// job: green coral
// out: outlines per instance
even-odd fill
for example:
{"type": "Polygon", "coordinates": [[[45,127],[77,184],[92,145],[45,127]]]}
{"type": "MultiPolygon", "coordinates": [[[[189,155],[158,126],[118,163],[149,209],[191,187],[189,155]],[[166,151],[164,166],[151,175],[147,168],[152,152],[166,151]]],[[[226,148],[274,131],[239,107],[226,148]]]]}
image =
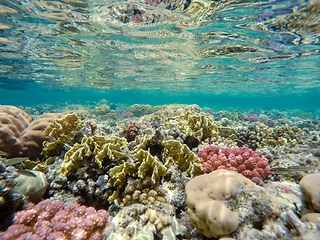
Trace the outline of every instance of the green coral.
{"type": "Polygon", "coordinates": [[[56,150],[57,149],[63,146],[63,144],[70,142],[74,137],[77,131],[78,131],[84,127],[84,122],[79,119],[76,113],[71,113],[73,114],[68,114],[62,118],[56,120],[52,123],[50,123],[46,129],[43,132],[44,135],[55,139],[55,141],[51,142],[46,140],[43,144],[44,148],[41,154],[47,156],[53,156],[56,150]]]}
{"type": "Polygon", "coordinates": [[[67,176],[71,174],[74,171],[79,168],[83,165],[83,160],[85,156],[90,157],[88,156],[95,155],[95,161],[101,169],[103,161],[107,156],[111,161],[116,159],[121,160],[126,157],[126,153],[120,152],[127,148],[128,143],[127,143],[126,139],[114,136],[110,138],[107,138],[103,136],[98,136],[88,137],[84,136],[80,144],[77,143],[65,154],[64,161],[60,170],[59,171],[62,175],[67,176]]]}
{"type": "Polygon", "coordinates": [[[187,136],[190,136],[196,138],[199,142],[204,138],[212,137],[213,138],[217,138],[218,136],[218,129],[216,124],[210,116],[209,114],[206,114],[202,112],[197,113],[193,108],[189,108],[187,107],[181,115],[165,119],[165,123],[168,128],[171,125],[176,125],[178,126],[185,132],[187,136]]]}
{"type": "Polygon", "coordinates": [[[178,141],[174,140],[168,140],[163,142],[164,148],[164,153],[167,157],[167,159],[165,164],[166,168],[172,162],[178,165],[179,169],[184,172],[185,172],[192,178],[198,175],[202,174],[202,166],[200,161],[194,153],[189,149],[187,145],[183,144],[178,141]]]}

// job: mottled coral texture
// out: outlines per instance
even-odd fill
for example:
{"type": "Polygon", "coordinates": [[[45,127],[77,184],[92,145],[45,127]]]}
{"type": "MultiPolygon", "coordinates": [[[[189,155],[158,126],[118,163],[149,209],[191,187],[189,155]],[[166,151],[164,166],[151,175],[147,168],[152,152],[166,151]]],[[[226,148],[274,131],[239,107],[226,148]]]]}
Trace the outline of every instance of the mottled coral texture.
{"type": "Polygon", "coordinates": [[[240,173],[244,176],[250,179],[256,177],[261,179],[265,179],[269,175],[271,174],[270,170],[267,166],[269,161],[266,158],[260,157],[259,153],[256,152],[246,147],[234,148],[227,148],[220,151],[219,147],[215,146],[210,146],[203,149],[198,152],[198,156],[203,166],[203,173],[209,173],[218,169],[228,169],[240,173]]]}
{"type": "Polygon", "coordinates": [[[98,240],[102,239],[102,232],[109,219],[108,211],[104,210],[100,210],[96,211],[94,207],[88,207],[74,203],[64,206],[64,202],[59,200],[44,200],[36,205],[29,203],[26,204],[24,210],[17,212],[15,216],[14,223],[0,237],[1,240],[20,240],[24,239],[35,240],[54,240],[58,239],[71,240],[82,240],[87,239],[94,240],[98,240]]]}
{"type": "Polygon", "coordinates": [[[141,127],[139,123],[131,121],[129,121],[128,123],[127,121],[128,127],[128,129],[126,133],[126,139],[129,141],[127,142],[133,141],[138,133],[138,132],[140,128],[141,127]]]}

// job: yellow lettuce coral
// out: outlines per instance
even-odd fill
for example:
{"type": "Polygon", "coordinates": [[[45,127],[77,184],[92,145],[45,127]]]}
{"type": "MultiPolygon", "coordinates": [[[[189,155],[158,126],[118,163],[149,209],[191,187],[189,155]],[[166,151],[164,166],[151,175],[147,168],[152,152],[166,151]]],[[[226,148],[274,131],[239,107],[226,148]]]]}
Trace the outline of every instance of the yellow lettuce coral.
{"type": "Polygon", "coordinates": [[[62,118],[56,120],[48,125],[48,127],[43,131],[43,135],[51,137],[55,139],[55,141],[51,142],[46,140],[43,144],[44,148],[42,152],[42,154],[48,156],[52,156],[57,148],[64,146],[62,144],[67,143],[71,141],[77,131],[84,127],[84,122],[79,119],[76,113],[71,113],[73,114],[68,114],[62,118]]]}
{"type": "Polygon", "coordinates": [[[178,141],[174,140],[168,140],[163,142],[164,148],[164,154],[168,157],[165,166],[169,166],[167,165],[172,162],[176,163],[181,170],[185,172],[192,178],[195,176],[202,174],[202,166],[200,161],[194,153],[189,149],[187,145],[183,144],[178,141]]]}
{"type": "Polygon", "coordinates": [[[108,138],[101,136],[97,136],[89,137],[84,136],[80,144],[77,143],[65,154],[64,161],[60,170],[58,171],[62,174],[66,176],[70,175],[73,171],[77,169],[83,165],[83,160],[84,156],[88,156],[95,155],[95,161],[101,169],[103,160],[107,157],[111,160],[115,160],[116,159],[120,160],[126,157],[126,154],[121,152],[123,150],[127,147],[127,143],[126,139],[113,136],[114,137],[108,138]]]}
{"type": "Polygon", "coordinates": [[[194,137],[195,138],[199,141],[201,141],[203,137],[204,138],[210,137],[215,138],[219,137],[218,136],[218,129],[216,124],[210,116],[211,115],[200,112],[195,112],[194,108],[188,108],[187,106],[181,115],[165,119],[165,123],[167,127],[171,125],[176,125],[180,127],[186,134],[188,136],[194,137]]]}
{"type": "Polygon", "coordinates": [[[109,171],[110,179],[108,183],[112,186],[117,186],[118,188],[108,200],[110,202],[114,201],[118,195],[121,187],[125,184],[127,176],[135,177],[144,178],[147,173],[151,173],[151,179],[154,184],[161,176],[165,176],[167,169],[158,159],[156,156],[153,156],[147,151],[141,149],[133,155],[137,160],[135,163],[131,163],[125,162],[118,166],[114,167],[109,171]]]}

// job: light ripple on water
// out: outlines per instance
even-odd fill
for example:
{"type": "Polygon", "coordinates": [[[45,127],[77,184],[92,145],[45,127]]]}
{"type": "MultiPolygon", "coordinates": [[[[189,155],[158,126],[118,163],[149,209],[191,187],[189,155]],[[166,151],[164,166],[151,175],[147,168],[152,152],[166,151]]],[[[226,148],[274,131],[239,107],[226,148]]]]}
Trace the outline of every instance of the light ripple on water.
{"type": "MultiPolygon", "coordinates": [[[[28,0],[23,1],[5,0],[0,3],[0,73],[2,79],[27,80],[26,86],[33,81],[45,86],[71,86],[77,88],[89,87],[107,89],[149,89],[167,92],[230,93],[240,93],[244,91],[252,93],[292,93],[318,88],[319,82],[319,61],[320,3],[303,1],[205,1],[109,1],[91,0],[36,1],[28,0]]],[[[10,81],[0,81],[0,88],[10,88],[10,81]]]]}

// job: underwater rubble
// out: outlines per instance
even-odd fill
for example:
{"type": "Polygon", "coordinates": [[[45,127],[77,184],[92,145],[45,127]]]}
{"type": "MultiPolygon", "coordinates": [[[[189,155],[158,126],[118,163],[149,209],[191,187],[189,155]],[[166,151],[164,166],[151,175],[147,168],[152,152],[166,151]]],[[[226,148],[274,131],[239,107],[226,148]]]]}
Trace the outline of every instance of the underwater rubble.
{"type": "Polygon", "coordinates": [[[259,112],[219,111],[194,105],[183,105],[177,104],[157,106],[135,104],[130,106],[118,106],[104,102],[95,106],[58,106],[26,107],[0,106],[0,148],[1,152],[0,167],[0,239],[79,239],[292,239],[317,239],[320,233],[320,173],[319,169],[320,145],[319,115],[299,115],[276,110],[259,112]]]}

